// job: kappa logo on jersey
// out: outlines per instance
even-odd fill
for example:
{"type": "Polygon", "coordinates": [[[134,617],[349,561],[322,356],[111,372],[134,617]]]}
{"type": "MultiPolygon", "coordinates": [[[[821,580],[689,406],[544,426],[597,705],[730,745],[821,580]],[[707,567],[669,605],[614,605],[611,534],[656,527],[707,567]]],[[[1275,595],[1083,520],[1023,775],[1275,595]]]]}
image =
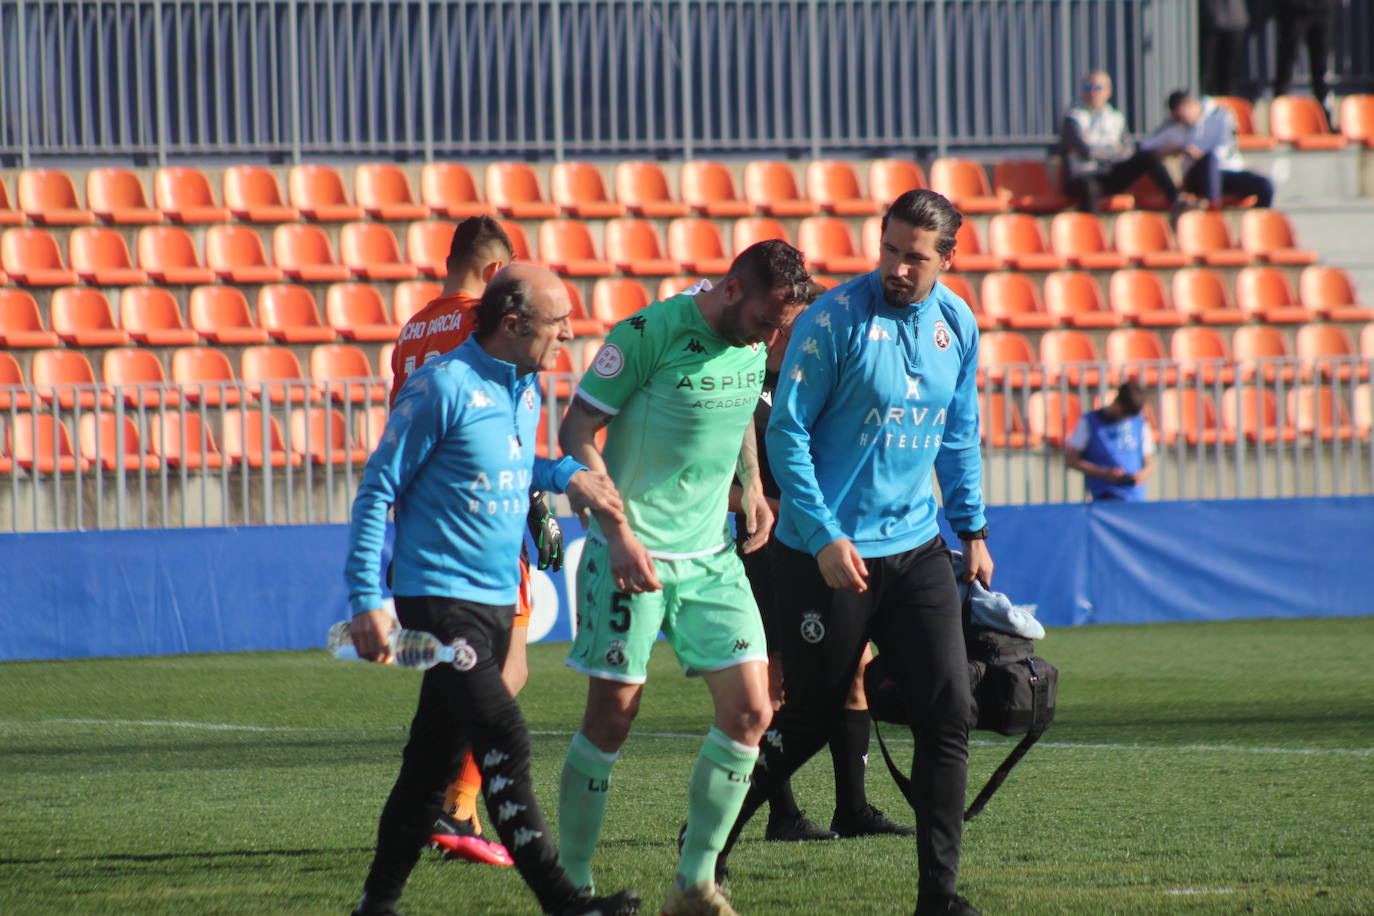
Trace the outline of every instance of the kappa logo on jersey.
{"type": "Polygon", "coordinates": [[[517,829],[514,834],[514,839],[513,848],[517,849],[521,848],[534,840],[544,836],[542,832],[523,827],[517,829]]]}
{"type": "Polygon", "coordinates": [[[452,664],[458,671],[468,671],[473,669],[479,661],[478,654],[474,648],[464,639],[460,638],[452,644],[455,654],[452,664]]]}
{"type": "Polygon", "coordinates": [[[836,303],[848,309],[850,302],[850,298],[848,292],[840,292],[835,298],[836,303]]]}
{"type": "Polygon", "coordinates": [[[818,612],[811,611],[804,614],[800,629],[802,639],[811,644],[817,644],[825,637],[825,627],[818,612]]]}
{"type": "Polygon", "coordinates": [[[697,354],[706,353],[706,348],[695,338],[691,338],[688,343],[684,346],[684,352],[688,352],[697,354]]]}
{"type": "Polygon", "coordinates": [[[605,378],[615,377],[624,367],[624,356],[619,347],[614,344],[606,343],[602,348],[593,363],[592,368],[596,375],[605,378]]]}
{"type": "Polygon", "coordinates": [[[508,435],[508,459],[515,460],[521,458],[521,444],[519,439],[513,435],[508,435]]]}
{"type": "Polygon", "coordinates": [[[803,370],[800,366],[795,366],[790,375],[791,379],[795,382],[803,385],[806,381],[805,374],[803,370]]]}
{"type": "Polygon", "coordinates": [[[868,335],[868,339],[876,341],[883,340],[892,340],[891,334],[884,328],[876,324],[869,328],[868,335]]]}
{"type": "Polygon", "coordinates": [[[469,406],[475,408],[485,408],[493,406],[493,402],[486,392],[480,388],[473,390],[469,406]]]}
{"type": "Polygon", "coordinates": [[[498,774],[490,780],[484,783],[485,789],[485,794],[490,797],[498,794],[508,787],[513,784],[513,780],[504,776],[498,774]]]}
{"type": "Polygon", "coordinates": [[[910,399],[914,398],[919,400],[921,396],[920,389],[920,377],[908,377],[906,398],[910,399]]]}
{"type": "Polygon", "coordinates": [[[933,337],[935,345],[942,350],[948,349],[952,342],[952,335],[946,323],[942,320],[937,320],[934,326],[933,337]]]}
{"type": "Polygon", "coordinates": [[[492,749],[485,756],[483,760],[483,767],[490,767],[496,766],[505,761],[510,759],[508,755],[496,749],[492,749]]]}
{"type": "Polygon", "coordinates": [[[605,663],[612,667],[620,667],[626,665],[626,657],[624,653],[624,649],[625,643],[621,640],[613,640],[610,644],[604,656],[605,663]]]}
{"type": "Polygon", "coordinates": [[[785,753],[783,741],[781,734],[777,729],[770,728],[764,735],[764,740],[779,753],[785,753]]]}
{"type": "Polygon", "coordinates": [[[642,316],[638,315],[634,315],[627,319],[629,325],[642,335],[647,323],[646,319],[642,316]]]}
{"type": "Polygon", "coordinates": [[[829,311],[821,311],[816,318],[816,326],[825,329],[830,329],[832,325],[829,311]]]}
{"type": "Polygon", "coordinates": [[[802,352],[808,355],[819,357],[819,348],[818,341],[814,338],[809,337],[802,343],[802,352]]]}
{"type": "Polygon", "coordinates": [[[521,812],[527,810],[527,806],[510,801],[506,801],[501,804],[497,812],[497,822],[504,823],[521,812]]]}

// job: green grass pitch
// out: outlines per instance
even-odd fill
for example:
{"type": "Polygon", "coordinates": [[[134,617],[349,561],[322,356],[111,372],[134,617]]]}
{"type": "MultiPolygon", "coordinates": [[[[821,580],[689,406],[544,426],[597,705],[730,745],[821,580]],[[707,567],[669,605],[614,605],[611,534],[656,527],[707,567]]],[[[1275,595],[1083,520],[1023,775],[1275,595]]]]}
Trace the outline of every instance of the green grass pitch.
{"type": "MultiPolygon", "coordinates": [[[[1374,617],[1055,629],[1040,650],[1063,671],[1058,720],[966,833],[962,888],[986,914],[1372,914],[1374,902],[1374,617]]],[[[318,652],[0,664],[0,914],[204,914],[347,913],[367,867],[379,807],[391,784],[418,683],[417,673],[335,661],[318,652]]],[[[597,870],[601,888],[638,887],[655,914],[673,869],[675,835],[685,809],[685,784],[710,713],[703,685],[680,677],[668,648],[660,646],[638,724],[618,767],[597,870]]],[[[731,863],[736,906],[748,914],[910,913],[914,899],[914,842],[889,838],[803,845],[763,843],[761,818],[752,823],[731,863]]],[[[513,870],[443,862],[426,852],[403,901],[406,914],[534,914],[538,909],[513,870]]],[[[582,679],[561,665],[563,646],[533,646],[530,684],[522,700],[533,730],[538,794],[552,820],[559,766],[583,699],[582,679]]],[[[828,755],[823,753],[797,777],[798,797],[817,820],[828,821],[833,801],[828,755]]],[[[970,786],[976,790],[1015,740],[975,732],[970,786]]],[[[870,797],[891,815],[909,818],[875,748],[867,779],[870,797]]],[[[899,757],[911,753],[908,737],[894,744],[899,757]]]]}

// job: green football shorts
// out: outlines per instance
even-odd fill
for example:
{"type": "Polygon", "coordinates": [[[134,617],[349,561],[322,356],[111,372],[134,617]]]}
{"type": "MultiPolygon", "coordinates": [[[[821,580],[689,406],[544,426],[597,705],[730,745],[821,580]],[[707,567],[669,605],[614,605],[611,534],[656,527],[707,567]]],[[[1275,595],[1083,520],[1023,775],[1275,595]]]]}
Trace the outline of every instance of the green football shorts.
{"type": "Polygon", "coordinates": [[[585,675],[630,684],[644,684],[651,652],[660,629],[671,644],[686,674],[695,675],[725,669],[750,661],[768,661],[762,620],[741,562],[731,546],[709,556],[686,559],[653,559],[663,590],[632,595],[615,589],[607,545],[590,536],[585,543],[577,574],[577,631],[566,663],[585,675]]]}

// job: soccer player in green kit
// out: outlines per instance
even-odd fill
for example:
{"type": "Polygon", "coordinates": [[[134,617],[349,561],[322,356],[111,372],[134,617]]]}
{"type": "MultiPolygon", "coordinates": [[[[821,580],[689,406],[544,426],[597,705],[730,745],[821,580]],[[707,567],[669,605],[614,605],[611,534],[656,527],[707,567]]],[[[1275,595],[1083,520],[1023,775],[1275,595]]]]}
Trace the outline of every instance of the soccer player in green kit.
{"type": "Polygon", "coordinates": [[[730,916],[735,913],[714,883],[714,863],[747,791],[761,737],[771,718],[765,640],[759,613],[727,527],[727,499],[736,474],[743,485],[741,527],[747,553],[766,544],[774,518],[761,489],[752,416],[763,385],[767,347],[821,291],[805,270],[801,253],[781,241],[764,241],[742,251],[717,287],[655,303],[617,324],[580,384],[559,433],[565,453],[613,478],[625,501],[625,522],[594,515],[577,574],[578,629],[567,664],[590,677],[585,718],[567,753],[561,778],[559,812],[560,862],[575,882],[592,886],[591,862],[604,818],[613,765],[635,719],[654,641],[661,628],[687,673],[704,677],[716,708],[714,718],[688,785],[688,820],[679,865],[662,912],[671,916],[730,916]],[[597,449],[596,433],[608,426],[604,450],[597,449]]]}

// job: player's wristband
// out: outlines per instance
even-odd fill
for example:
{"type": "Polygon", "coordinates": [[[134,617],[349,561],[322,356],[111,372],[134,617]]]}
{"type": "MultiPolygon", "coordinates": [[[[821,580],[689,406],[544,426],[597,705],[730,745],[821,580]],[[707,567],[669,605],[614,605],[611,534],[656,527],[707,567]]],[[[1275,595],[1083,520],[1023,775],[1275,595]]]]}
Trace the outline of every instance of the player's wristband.
{"type": "Polygon", "coordinates": [[[985,525],[981,528],[974,531],[956,532],[961,541],[986,540],[989,534],[989,527],[985,525]]]}

